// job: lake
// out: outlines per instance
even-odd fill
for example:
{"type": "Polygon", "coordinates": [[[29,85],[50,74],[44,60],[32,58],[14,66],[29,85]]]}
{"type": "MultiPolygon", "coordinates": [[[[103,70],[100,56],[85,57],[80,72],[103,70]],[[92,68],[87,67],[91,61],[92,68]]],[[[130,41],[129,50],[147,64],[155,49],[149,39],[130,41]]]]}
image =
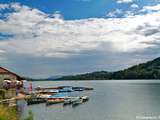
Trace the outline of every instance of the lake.
{"type": "Polygon", "coordinates": [[[27,112],[31,109],[34,115],[34,120],[137,120],[152,120],[152,119],[156,120],[160,119],[160,81],[158,80],[142,80],[144,81],[138,80],[123,80],[118,80],[110,81],[98,80],[96,81],[58,81],[54,82],[50,81],[43,81],[33,82],[33,86],[35,87],[39,86],[44,87],[49,87],[65,85],[76,86],[92,87],[95,89],[92,91],[84,91],[76,94],[86,95],[90,97],[89,101],[76,107],[68,106],[63,107],[63,104],[59,104],[48,106],[44,105],[46,104],[42,104],[27,106],[25,103],[22,108],[22,116],[26,116],[27,112]]]}

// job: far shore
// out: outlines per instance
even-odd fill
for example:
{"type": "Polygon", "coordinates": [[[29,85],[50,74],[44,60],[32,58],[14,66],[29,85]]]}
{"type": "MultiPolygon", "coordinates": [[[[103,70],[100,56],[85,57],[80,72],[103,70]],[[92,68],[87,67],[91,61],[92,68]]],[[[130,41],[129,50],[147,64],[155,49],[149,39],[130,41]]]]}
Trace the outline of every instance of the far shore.
{"type": "Polygon", "coordinates": [[[149,81],[154,80],[160,80],[160,79],[98,79],[92,80],[88,79],[90,80],[28,80],[26,81],[31,81],[35,82],[40,81],[54,81],[52,82],[56,81],[54,82],[59,81],[116,81],[120,80],[127,81],[125,80],[134,81],[139,80],[137,81],[142,80],[142,81],[147,80],[151,80],[149,81]]]}

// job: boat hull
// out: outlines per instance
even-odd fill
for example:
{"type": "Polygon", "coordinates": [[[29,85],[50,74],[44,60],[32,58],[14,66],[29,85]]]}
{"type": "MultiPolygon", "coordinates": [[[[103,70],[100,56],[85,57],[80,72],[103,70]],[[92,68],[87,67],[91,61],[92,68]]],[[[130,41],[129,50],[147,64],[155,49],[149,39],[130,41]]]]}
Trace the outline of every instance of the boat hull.
{"type": "Polygon", "coordinates": [[[32,99],[33,98],[27,100],[27,105],[38,104],[47,102],[46,101],[46,99],[38,98],[34,98],[32,99]]]}
{"type": "Polygon", "coordinates": [[[47,100],[46,105],[56,104],[61,103],[65,102],[64,101],[64,98],[51,98],[47,100]]]}

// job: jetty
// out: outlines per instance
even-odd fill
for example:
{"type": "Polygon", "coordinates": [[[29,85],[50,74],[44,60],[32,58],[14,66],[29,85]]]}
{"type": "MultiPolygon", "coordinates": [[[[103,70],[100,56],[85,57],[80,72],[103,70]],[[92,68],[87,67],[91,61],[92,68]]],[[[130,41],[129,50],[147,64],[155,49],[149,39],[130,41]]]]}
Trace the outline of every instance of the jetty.
{"type": "Polygon", "coordinates": [[[79,91],[90,90],[94,90],[94,88],[88,87],[82,87],[68,86],[59,86],[55,87],[48,87],[42,88],[44,87],[38,87],[34,89],[37,90],[63,90],[61,89],[65,90],[67,90],[70,91],[68,90],[79,91]]]}
{"type": "MultiPolygon", "coordinates": [[[[93,90],[93,88],[89,87],[85,87],[69,86],[64,86],[48,87],[49,88],[45,87],[40,87],[40,86],[34,89],[34,90],[29,92],[28,95],[29,93],[28,97],[24,99],[26,100],[28,105],[44,103],[46,103],[46,105],[48,105],[60,103],[64,103],[64,105],[75,104],[79,101],[85,102],[90,98],[87,96],[68,96],[68,93],[73,92],[73,93],[79,91],[79,93],[84,91],[93,90]]],[[[30,88],[32,88],[31,85],[30,88]]]]}

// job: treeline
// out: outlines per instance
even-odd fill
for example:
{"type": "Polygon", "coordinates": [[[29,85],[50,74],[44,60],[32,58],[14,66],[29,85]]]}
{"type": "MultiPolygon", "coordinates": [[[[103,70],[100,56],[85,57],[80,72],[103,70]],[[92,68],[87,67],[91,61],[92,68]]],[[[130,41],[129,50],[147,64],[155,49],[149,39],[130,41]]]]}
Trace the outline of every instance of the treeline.
{"type": "Polygon", "coordinates": [[[127,69],[122,70],[114,72],[101,71],[97,72],[82,74],[76,75],[64,76],[60,78],[56,79],[59,80],[102,80],[119,79],[160,79],[160,58],[158,58],[151,61],[150,61],[146,63],[141,64],[133,66],[127,69]]]}
{"type": "Polygon", "coordinates": [[[50,79],[44,78],[37,78],[25,77],[21,77],[25,80],[30,81],[50,81],[50,79]]]}

